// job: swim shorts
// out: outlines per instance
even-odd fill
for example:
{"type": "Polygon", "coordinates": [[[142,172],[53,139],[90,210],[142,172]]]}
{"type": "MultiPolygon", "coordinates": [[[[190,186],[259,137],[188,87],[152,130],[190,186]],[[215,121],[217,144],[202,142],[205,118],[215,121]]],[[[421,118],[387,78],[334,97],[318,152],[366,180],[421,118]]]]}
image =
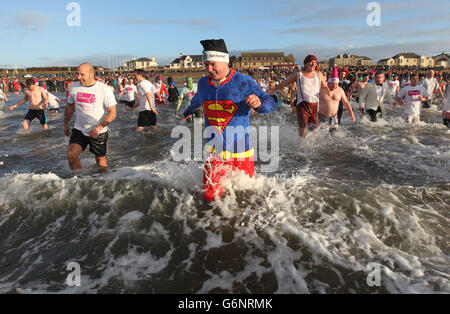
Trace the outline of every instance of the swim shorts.
{"type": "Polygon", "coordinates": [[[97,157],[105,157],[107,152],[107,148],[108,132],[103,133],[96,139],[86,136],[80,131],[76,129],[72,129],[71,137],[70,140],[70,144],[77,144],[81,146],[83,151],[87,148],[88,144],[90,147],[89,151],[97,157]]]}
{"type": "Polygon", "coordinates": [[[24,119],[25,120],[32,121],[36,118],[40,120],[41,125],[46,125],[47,123],[47,116],[45,110],[32,110],[30,109],[26,115],[24,119]]]}
{"type": "Polygon", "coordinates": [[[157,122],[157,118],[155,113],[152,111],[146,110],[148,111],[143,111],[139,113],[138,123],[138,127],[155,126],[157,122]]]}
{"type": "Polygon", "coordinates": [[[335,126],[338,125],[337,116],[330,117],[330,118],[323,115],[319,113],[319,123],[327,123],[331,126],[335,126]]]}
{"type": "Polygon", "coordinates": [[[297,117],[300,129],[301,128],[310,127],[314,128],[318,126],[319,121],[318,116],[318,103],[309,103],[304,101],[297,105],[297,117]]]}
{"type": "Polygon", "coordinates": [[[130,108],[132,108],[134,106],[135,102],[136,101],[124,101],[125,105],[126,106],[130,108]]]}

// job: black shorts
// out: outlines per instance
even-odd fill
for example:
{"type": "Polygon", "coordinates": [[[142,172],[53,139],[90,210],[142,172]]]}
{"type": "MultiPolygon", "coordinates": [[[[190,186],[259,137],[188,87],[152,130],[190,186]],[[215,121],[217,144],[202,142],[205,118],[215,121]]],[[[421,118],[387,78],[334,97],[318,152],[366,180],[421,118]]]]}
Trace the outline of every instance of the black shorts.
{"type": "Polygon", "coordinates": [[[134,106],[135,102],[136,101],[124,101],[125,105],[126,106],[130,108],[132,108],[134,106]]]}
{"type": "Polygon", "coordinates": [[[84,152],[88,144],[90,147],[89,151],[97,157],[105,157],[107,152],[107,148],[108,132],[103,133],[96,139],[86,136],[80,131],[76,129],[72,129],[71,137],[70,140],[70,144],[77,144],[81,146],[84,152]]]}
{"type": "Polygon", "coordinates": [[[143,111],[139,113],[138,123],[138,127],[155,126],[157,122],[157,118],[155,113],[152,111],[150,111],[146,110],[148,111],[143,111]]]}
{"type": "Polygon", "coordinates": [[[47,116],[45,110],[32,110],[30,109],[26,115],[24,119],[25,120],[32,121],[36,118],[38,118],[42,126],[47,124],[47,116]]]}

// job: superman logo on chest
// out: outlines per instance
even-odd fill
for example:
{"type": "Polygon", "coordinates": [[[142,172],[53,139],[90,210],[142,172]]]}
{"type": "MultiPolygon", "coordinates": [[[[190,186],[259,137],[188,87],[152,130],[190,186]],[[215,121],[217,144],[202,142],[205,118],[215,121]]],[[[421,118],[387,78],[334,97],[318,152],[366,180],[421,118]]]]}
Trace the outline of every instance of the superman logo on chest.
{"type": "Polygon", "coordinates": [[[203,101],[203,107],[205,116],[211,126],[215,127],[219,133],[222,133],[227,126],[230,122],[236,113],[238,107],[233,101],[229,100],[225,100],[221,101],[203,101]]]}

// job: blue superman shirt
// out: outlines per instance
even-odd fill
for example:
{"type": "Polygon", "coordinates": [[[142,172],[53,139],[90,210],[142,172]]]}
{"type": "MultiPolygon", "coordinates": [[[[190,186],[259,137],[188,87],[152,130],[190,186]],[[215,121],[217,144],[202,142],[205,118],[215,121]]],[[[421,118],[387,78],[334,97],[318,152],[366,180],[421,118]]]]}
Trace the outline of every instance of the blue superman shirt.
{"type": "Polygon", "coordinates": [[[198,91],[192,100],[191,104],[184,113],[185,117],[192,115],[196,109],[202,106],[204,111],[205,119],[205,126],[209,131],[208,143],[214,147],[217,152],[223,150],[232,153],[242,153],[253,149],[250,138],[250,117],[252,108],[245,103],[245,99],[249,96],[253,94],[260,98],[262,105],[255,111],[264,114],[272,112],[276,109],[276,105],[272,97],[263,91],[259,85],[250,77],[235,71],[232,71],[226,80],[216,87],[211,81],[209,77],[205,77],[201,78],[198,84],[198,91]]]}

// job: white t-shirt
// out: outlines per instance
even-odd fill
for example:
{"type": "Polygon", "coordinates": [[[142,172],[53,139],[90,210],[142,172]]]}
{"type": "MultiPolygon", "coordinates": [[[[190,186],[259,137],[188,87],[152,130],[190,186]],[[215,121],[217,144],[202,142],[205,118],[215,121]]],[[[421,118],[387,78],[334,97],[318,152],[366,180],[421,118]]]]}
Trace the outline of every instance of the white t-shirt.
{"type": "Polygon", "coordinates": [[[430,97],[433,96],[433,92],[436,87],[438,87],[438,83],[437,79],[433,77],[433,78],[430,79],[426,78],[423,80],[423,84],[422,85],[426,90],[428,94],[430,97]]]}
{"type": "Polygon", "coordinates": [[[315,73],[313,78],[306,78],[300,71],[299,78],[300,84],[298,90],[298,105],[303,101],[310,103],[318,103],[320,95],[321,83],[319,76],[315,73]]]}
{"type": "Polygon", "coordinates": [[[124,100],[128,102],[131,102],[135,100],[135,96],[138,92],[137,88],[134,84],[132,85],[127,84],[124,88],[125,92],[125,95],[124,100]]]}
{"type": "Polygon", "coordinates": [[[424,87],[420,85],[415,86],[408,86],[401,89],[399,93],[398,97],[402,99],[406,102],[404,111],[405,115],[420,115],[421,112],[422,102],[420,99],[420,96],[427,98],[430,97],[424,87]]]}
{"type": "Polygon", "coordinates": [[[3,92],[0,92],[0,101],[1,101],[5,99],[3,95],[3,92]]]}
{"type": "Polygon", "coordinates": [[[48,108],[51,109],[58,109],[59,107],[59,105],[56,99],[56,96],[55,96],[49,92],[47,92],[48,102],[48,108]]]}
{"type": "Polygon", "coordinates": [[[392,80],[388,82],[389,90],[389,91],[391,95],[395,95],[397,90],[397,88],[400,84],[398,80],[392,81],[394,80],[392,80]]]}
{"type": "MultiPolygon", "coordinates": [[[[75,129],[81,131],[84,135],[89,136],[90,131],[96,127],[103,119],[107,111],[106,109],[117,105],[117,103],[113,92],[110,87],[103,83],[99,82],[90,87],[83,87],[80,82],[74,82],[71,86],[69,93],[68,103],[75,104],[75,112],[76,116],[75,125],[75,129]]],[[[105,133],[109,130],[106,126],[101,133],[105,133]]]]}
{"type": "Polygon", "coordinates": [[[410,80],[403,80],[402,83],[401,87],[403,88],[404,87],[410,86],[411,85],[410,80]]]}
{"type": "Polygon", "coordinates": [[[142,80],[138,85],[137,90],[138,88],[139,98],[139,105],[138,110],[139,112],[146,111],[150,111],[151,109],[150,105],[146,96],[147,92],[151,94],[153,106],[155,106],[155,88],[153,84],[149,81],[147,80],[142,80]]]}

